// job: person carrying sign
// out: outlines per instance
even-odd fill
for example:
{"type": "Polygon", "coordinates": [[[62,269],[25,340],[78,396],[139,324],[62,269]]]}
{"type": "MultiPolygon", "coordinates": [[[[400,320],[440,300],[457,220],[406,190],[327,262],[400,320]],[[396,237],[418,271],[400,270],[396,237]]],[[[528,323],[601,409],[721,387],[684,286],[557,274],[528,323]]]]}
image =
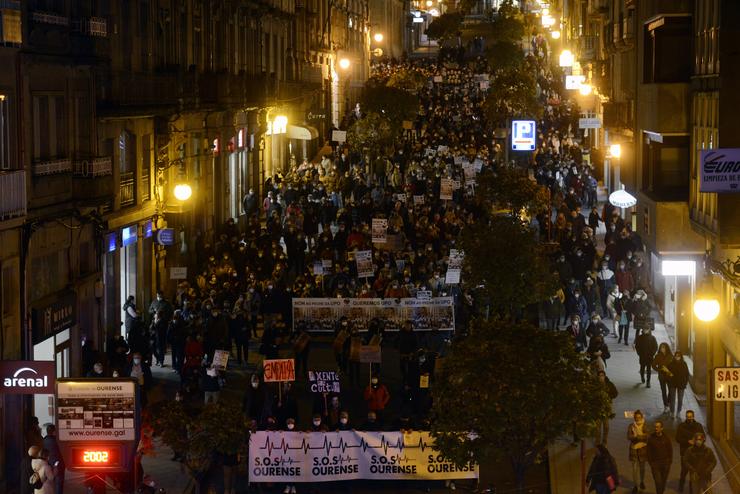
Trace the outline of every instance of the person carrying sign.
{"type": "Polygon", "coordinates": [[[381,383],[377,375],[371,378],[371,383],[364,389],[364,397],[369,411],[375,412],[376,415],[381,422],[382,420],[382,415],[390,399],[390,394],[385,384],[381,383]]]}

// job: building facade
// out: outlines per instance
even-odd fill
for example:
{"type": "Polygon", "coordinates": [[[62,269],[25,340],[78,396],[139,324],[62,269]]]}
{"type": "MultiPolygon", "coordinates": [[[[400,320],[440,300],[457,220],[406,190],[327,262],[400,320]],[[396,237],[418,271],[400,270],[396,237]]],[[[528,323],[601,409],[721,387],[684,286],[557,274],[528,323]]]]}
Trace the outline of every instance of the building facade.
{"type": "MultiPolygon", "coordinates": [[[[131,295],[144,315],[157,288],[173,296],[180,269],[195,266],[195,245],[218,229],[227,218],[242,219],[242,198],[250,188],[261,194],[268,179],[305,159],[312,160],[354,104],[369,73],[371,21],[368,0],[28,0],[1,0],[0,5],[0,66],[12,69],[0,71],[0,281],[1,358],[5,360],[54,360],[59,377],[82,375],[82,341],[103,352],[111,338],[123,333],[121,304],[131,295]],[[183,201],[174,196],[174,186],[187,183],[193,196],[183,201]],[[342,56],[353,62],[344,74],[337,66],[342,56]]],[[[53,420],[53,396],[0,396],[0,490],[10,493],[19,480],[17,460],[26,448],[22,432],[28,418],[36,414],[42,424],[53,420]]]]}

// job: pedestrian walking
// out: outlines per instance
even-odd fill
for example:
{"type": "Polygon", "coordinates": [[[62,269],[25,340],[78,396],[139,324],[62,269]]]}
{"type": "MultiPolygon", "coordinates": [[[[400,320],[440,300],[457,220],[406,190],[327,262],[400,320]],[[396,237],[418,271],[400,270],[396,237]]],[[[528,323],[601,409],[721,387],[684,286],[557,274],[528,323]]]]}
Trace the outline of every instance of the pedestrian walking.
{"type": "Polygon", "coordinates": [[[64,489],[65,471],[65,465],[57,439],[55,425],[51,424],[46,424],[46,436],[43,440],[43,449],[48,452],[48,462],[52,469],[54,477],[55,494],[63,494],[64,489]]]}
{"type": "Polygon", "coordinates": [[[683,460],[690,475],[689,494],[706,494],[711,480],[711,475],[717,463],[716,457],[713,451],[705,445],[706,437],[704,433],[696,433],[694,436],[694,444],[689,447],[684,456],[683,460]]]}
{"type": "Polygon", "coordinates": [[[629,328],[632,317],[631,308],[631,302],[629,296],[629,291],[622,291],[620,297],[615,300],[615,309],[617,314],[619,331],[618,334],[618,343],[623,341],[625,346],[629,346],[629,328]]]}
{"type": "Polygon", "coordinates": [[[614,399],[616,399],[619,393],[616,387],[603,370],[600,370],[597,375],[599,380],[610,399],[610,417],[604,419],[598,422],[595,440],[596,445],[602,444],[606,446],[608,442],[608,438],[610,421],[614,416],[612,405],[614,399]]]}
{"type": "Polygon", "coordinates": [[[49,452],[42,448],[38,456],[32,460],[31,465],[34,472],[38,475],[38,479],[41,483],[41,487],[35,487],[34,494],[54,494],[55,490],[54,477],[53,469],[48,462],[48,458],[49,452]]]}
{"type": "Polygon", "coordinates": [[[683,359],[682,352],[676,351],[672,362],[668,364],[668,370],[671,375],[668,382],[669,388],[669,407],[672,420],[681,414],[684,393],[689,379],[689,372],[687,364],[683,359]]]}
{"type": "Polygon", "coordinates": [[[649,437],[647,441],[647,457],[656,488],[656,494],[662,494],[664,493],[668,476],[673,459],[673,448],[672,443],[666,434],[664,433],[662,421],[656,421],[654,425],[654,431],[649,437]]]}
{"type": "Polygon", "coordinates": [[[688,471],[685,463],[683,459],[687,450],[694,445],[694,438],[697,433],[704,434],[704,429],[702,425],[695,420],[695,415],[693,410],[687,410],[685,414],[685,420],[678,425],[675,438],[679,446],[681,462],[681,467],[679,481],[679,491],[683,492],[685,481],[688,471]]]}
{"type": "Polygon", "coordinates": [[[594,491],[598,494],[608,494],[616,490],[619,483],[619,476],[616,462],[604,444],[599,444],[595,455],[590,466],[586,479],[586,481],[589,486],[589,493],[594,491]]]}
{"type": "Polygon", "coordinates": [[[638,492],[638,488],[644,490],[645,464],[647,460],[647,445],[648,435],[647,426],[645,422],[644,416],[641,410],[635,410],[633,414],[633,421],[628,427],[627,435],[629,442],[629,459],[632,465],[632,474],[634,486],[631,493],[635,494],[638,492]]]}
{"type": "Polygon", "coordinates": [[[670,409],[669,404],[669,383],[671,376],[668,366],[673,360],[673,355],[668,344],[664,342],[659,345],[658,350],[653,359],[652,365],[652,369],[658,372],[659,383],[661,388],[661,393],[664,407],[663,414],[668,413],[670,409]]]}
{"type": "Polygon", "coordinates": [[[650,388],[651,373],[653,360],[658,348],[657,340],[652,334],[651,329],[645,329],[636,337],[634,345],[635,350],[638,355],[640,367],[640,371],[639,371],[642,383],[646,384],[646,388],[650,388]]]}

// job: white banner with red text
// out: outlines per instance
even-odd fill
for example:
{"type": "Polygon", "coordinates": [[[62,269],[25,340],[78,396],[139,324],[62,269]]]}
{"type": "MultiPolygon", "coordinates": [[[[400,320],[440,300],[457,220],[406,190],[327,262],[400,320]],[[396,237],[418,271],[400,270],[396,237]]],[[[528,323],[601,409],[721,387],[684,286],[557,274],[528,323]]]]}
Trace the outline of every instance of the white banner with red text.
{"type": "Polygon", "coordinates": [[[365,432],[352,430],[336,432],[297,432],[259,431],[251,434],[249,450],[249,482],[318,482],[352,480],[424,480],[477,479],[479,474],[478,465],[471,463],[458,467],[442,457],[434,447],[434,440],[428,432],[365,432]]]}
{"type": "Polygon", "coordinates": [[[384,299],[376,298],[292,298],[294,330],[335,332],[338,321],[344,316],[348,318],[349,326],[366,332],[373,318],[383,322],[386,331],[399,331],[405,322],[410,321],[414,331],[447,330],[454,330],[454,309],[452,297],[437,297],[427,300],[422,300],[415,298],[384,299]]]}

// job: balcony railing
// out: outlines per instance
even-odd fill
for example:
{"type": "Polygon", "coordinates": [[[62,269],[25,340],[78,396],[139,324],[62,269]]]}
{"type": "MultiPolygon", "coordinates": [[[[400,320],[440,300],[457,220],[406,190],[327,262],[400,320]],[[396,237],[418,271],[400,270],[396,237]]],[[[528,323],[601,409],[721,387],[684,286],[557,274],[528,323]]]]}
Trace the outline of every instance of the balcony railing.
{"type": "Polygon", "coordinates": [[[89,18],[83,18],[73,22],[74,30],[84,35],[99,37],[107,37],[107,19],[100,17],[91,17],[89,18]]]}
{"type": "Polygon", "coordinates": [[[32,20],[39,23],[56,25],[63,26],[69,26],[70,22],[69,17],[49,12],[32,12],[32,20]]]}
{"type": "Polygon", "coordinates": [[[579,43],[579,58],[582,60],[594,60],[596,57],[597,49],[596,51],[598,41],[596,36],[588,35],[580,38],[579,43]]]}
{"type": "Polygon", "coordinates": [[[36,176],[41,176],[65,173],[71,172],[73,167],[71,159],[63,158],[64,159],[59,159],[43,161],[37,161],[32,164],[32,173],[36,176]]]}
{"type": "Polygon", "coordinates": [[[150,178],[150,174],[142,174],[141,181],[141,189],[142,200],[151,200],[150,178]]]}
{"type": "Polygon", "coordinates": [[[100,157],[87,160],[75,161],[73,165],[73,173],[75,177],[94,178],[102,176],[107,176],[112,174],[112,161],[111,157],[100,157]]]}
{"type": "Polygon", "coordinates": [[[4,221],[14,218],[21,217],[26,215],[26,174],[24,170],[12,171],[14,172],[0,173],[0,191],[3,191],[0,195],[0,220],[4,221]]]}
{"type": "Polygon", "coordinates": [[[136,199],[136,185],[134,172],[128,172],[120,174],[120,203],[121,207],[129,206],[134,204],[136,199]]]}

